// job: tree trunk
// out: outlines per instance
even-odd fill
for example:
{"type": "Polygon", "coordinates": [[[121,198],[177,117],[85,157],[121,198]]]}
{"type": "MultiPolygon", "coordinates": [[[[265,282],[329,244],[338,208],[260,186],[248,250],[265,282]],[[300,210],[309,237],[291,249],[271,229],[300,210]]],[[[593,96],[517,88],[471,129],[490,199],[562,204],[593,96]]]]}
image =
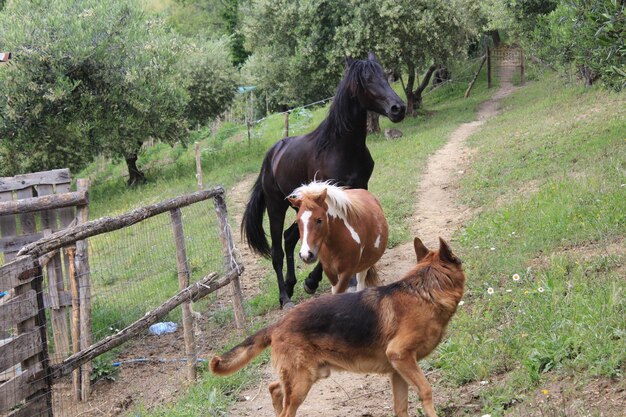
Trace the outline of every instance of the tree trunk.
{"type": "Polygon", "coordinates": [[[595,81],[597,80],[598,76],[593,70],[588,67],[584,66],[579,66],[579,72],[581,75],[585,83],[585,86],[588,87],[592,86],[595,81]]]}
{"type": "Polygon", "coordinates": [[[145,183],[146,181],[144,173],[140,171],[136,164],[138,157],[136,152],[125,158],[126,163],[128,168],[129,176],[127,183],[128,187],[133,187],[142,183],[145,183]]]}
{"type": "Polygon", "coordinates": [[[408,72],[408,77],[406,86],[404,86],[405,93],[407,100],[407,105],[406,114],[415,117],[416,115],[414,101],[413,86],[415,82],[415,65],[411,62],[407,62],[408,72]]]}
{"type": "Polygon", "coordinates": [[[367,114],[367,133],[377,133],[381,132],[381,130],[379,122],[379,116],[378,114],[374,112],[368,111],[367,114]]]}
{"type": "Polygon", "coordinates": [[[428,69],[421,82],[417,89],[413,92],[413,96],[415,109],[414,111],[420,108],[422,104],[422,94],[430,82],[430,80],[434,72],[437,68],[437,64],[432,64],[428,69]]]}

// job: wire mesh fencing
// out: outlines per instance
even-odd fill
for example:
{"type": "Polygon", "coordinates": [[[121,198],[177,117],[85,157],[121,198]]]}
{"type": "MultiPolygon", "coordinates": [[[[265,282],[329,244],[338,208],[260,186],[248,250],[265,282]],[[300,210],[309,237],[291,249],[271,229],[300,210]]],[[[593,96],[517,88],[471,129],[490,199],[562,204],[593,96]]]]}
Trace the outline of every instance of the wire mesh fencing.
{"type": "MultiPolygon", "coordinates": [[[[238,280],[241,269],[236,260],[221,187],[200,191],[139,208],[113,218],[101,218],[65,229],[23,247],[12,262],[3,265],[0,274],[3,296],[0,300],[0,329],[3,341],[0,345],[0,367],[6,382],[0,384],[0,415],[13,417],[43,415],[69,416],[116,415],[150,408],[162,401],[171,399],[195,378],[197,367],[202,367],[215,339],[213,332],[207,330],[208,316],[217,311],[234,319],[238,328],[243,324],[242,303],[238,280]],[[66,281],[58,301],[66,310],[52,308],[54,282],[49,271],[57,271],[66,281]],[[69,343],[61,343],[56,330],[67,327],[69,343]],[[62,256],[56,268],[46,269],[52,256],[62,256]],[[217,290],[230,284],[232,289],[217,290]]],[[[220,326],[218,332],[231,332],[234,326],[220,326]]]]}

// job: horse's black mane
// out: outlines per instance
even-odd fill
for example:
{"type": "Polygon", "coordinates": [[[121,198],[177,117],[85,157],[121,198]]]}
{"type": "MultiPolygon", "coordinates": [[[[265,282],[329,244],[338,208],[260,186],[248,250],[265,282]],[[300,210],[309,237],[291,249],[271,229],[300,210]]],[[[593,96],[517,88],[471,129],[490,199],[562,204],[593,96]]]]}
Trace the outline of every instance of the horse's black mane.
{"type": "Polygon", "coordinates": [[[344,73],[342,80],[338,86],[330,108],[328,116],[324,120],[312,134],[317,135],[317,148],[319,152],[331,146],[336,139],[344,134],[351,132],[353,128],[350,112],[345,110],[349,108],[351,102],[364,88],[366,75],[370,74],[374,74],[381,71],[380,66],[376,61],[368,60],[355,60],[349,66],[344,73]]]}

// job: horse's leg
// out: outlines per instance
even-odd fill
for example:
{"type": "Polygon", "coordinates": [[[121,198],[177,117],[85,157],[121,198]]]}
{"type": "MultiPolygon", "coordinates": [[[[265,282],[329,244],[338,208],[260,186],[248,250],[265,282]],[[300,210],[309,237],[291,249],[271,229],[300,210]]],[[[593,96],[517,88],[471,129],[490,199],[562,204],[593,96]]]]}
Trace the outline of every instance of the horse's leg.
{"type": "Polygon", "coordinates": [[[297,223],[294,223],[284,232],[285,248],[287,267],[286,286],[286,290],[289,297],[293,296],[294,287],[297,281],[295,272],[294,255],[295,247],[299,239],[299,231],[297,223]]]}
{"type": "Polygon", "coordinates": [[[357,285],[356,291],[361,291],[366,288],[366,286],[365,282],[368,270],[363,271],[359,272],[356,274],[357,285]]]}
{"type": "Polygon", "coordinates": [[[304,290],[309,294],[314,294],[316,291],[323,277],[323,269],[321,263],[318,262],[314,269],[308,275],[304,282],[304,290]]]}
{"type": "Polygon", "coordinates": [[[270,233],[272,244],[271,248],[272,252],[272,264],[276,274],[279,290],[279,300],[281,308],[288,309],[294,306],[288,294],[287,293],[283,275],[283,263],[284,253],[282,247],[282,233],[286,211],[287,208],[279,205],[272,204],[268,200],[267,208],[270,224],[270,233]]]}
{"type": "Polygon", "coordinates": [[[333,285],[334,294],[342,293],[346,291],[347,290],[352,277],[353,277],[353,273],[351,272],[349,273],[343,273],[339,274],[337,283],[334,287],[333,285]]]}

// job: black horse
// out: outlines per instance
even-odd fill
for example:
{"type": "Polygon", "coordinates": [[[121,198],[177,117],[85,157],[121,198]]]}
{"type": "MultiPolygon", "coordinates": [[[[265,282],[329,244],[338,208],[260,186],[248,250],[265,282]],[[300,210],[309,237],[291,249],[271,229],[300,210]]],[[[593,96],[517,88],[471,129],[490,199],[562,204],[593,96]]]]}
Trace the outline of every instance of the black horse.
{"type": "MultiPolygon", "coordinates": [[[[283,256],[282,241],[285,216],[289,206],[287,196],[296,188],[313,180],[332,180],[338,184],[352,188],[367,188],[374,166],[374,162],[366,145],[366,135],[367,111],[373,111],[386,116],[395,123],[404,118],[406,108],[404,103],[389,85],[386,75],[373,53],[369,53],[367,60],[354,60],[347,57],[345,74],[338,87],[327,117],[314,131],[302,136],[284,138],[273,145],[265,155],[259,176],[254,185],[242,221],[242,233],[253,251],[271,259],[278,280],[280,305],[284,308],[292,307],[291,298],[296,281],[294,265],[294,249],[299,238],[298,224],[291,225],[284,233],[287,268],[286,286],[283,276],[283,256]],[[271,249],[263,228],[263,214],[266,209],[270,220],[271,249]]],[[[305,280],[305,290],[310,293],[315,292],[322,278],[322,269],[319,263],[305,280]]]]}

